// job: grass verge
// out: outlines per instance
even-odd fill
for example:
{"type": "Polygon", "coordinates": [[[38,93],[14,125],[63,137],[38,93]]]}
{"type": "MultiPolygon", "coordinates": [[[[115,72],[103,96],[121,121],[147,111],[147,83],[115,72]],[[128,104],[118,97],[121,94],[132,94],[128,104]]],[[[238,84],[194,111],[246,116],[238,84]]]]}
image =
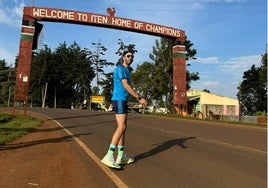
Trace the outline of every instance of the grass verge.
{"type": "Polygon", "coordinates": [[[14,115],[3,112],[0,112],[0,144],[4,144],[24,135],[31,131],[35,129],[40,125],[41,125],[41,120],[38,119],[33,117],[21,115],[14,115]]]}

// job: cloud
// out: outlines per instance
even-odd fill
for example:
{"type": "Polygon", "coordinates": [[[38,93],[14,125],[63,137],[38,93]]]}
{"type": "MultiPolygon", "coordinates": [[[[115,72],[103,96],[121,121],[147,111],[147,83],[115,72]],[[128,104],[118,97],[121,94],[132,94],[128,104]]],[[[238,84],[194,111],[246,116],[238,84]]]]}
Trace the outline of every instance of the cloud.
{"type": "Polygon", "coordinates": [[[257,66],[261,65],[261,60],[262,56],[260,55],[249,55],[251,56],[246,56],[236,57],[225,60],[218,59],[220,58],[218,57],[197,57],[197,59],[195,60],[190,60],[189,63],[194,64],[192,63],[202,64],[206,65],[213,64],[218,66],[220,71],[226,73],[235,74],[235,76],[238,72],[241,76],[241,72],[249,70],[251,67],[251,66],[255,64],[257,66]]]}
{"type": "MultiPolygon", "coordinates": [[[[232,98],[236,98],[237,91],[236,87],[237,88],[239,82],[224,82],[220,80],[210,80],[208,81],[199,81],[193,82],[190,87],[198,90],[202,90],[206,89],[210,91],[210,92],[215,94],[224,96],[232,98]]],[[[209,78],[211,79],[211,77],[209,78]]]]}
{"type": "Polygon", "coordinates": [[[252,55],[250,56],[246,56],[231,58],[231,59],[224,62],[222,64],[220,67],[220,68],[223,72],[231,74],[235,76],[239,76],[241,77],[243,73],[244,72],[250,69],[252,65],[256,65],[257,66],[261,65],[261,55],[252,55]]]}
{"type": "Polygon", "coordinates": [[[191,60],[188,62],[193,63],[191,62],[195,63],[193,62],[204,64],[216,64],[220,63],[220,61],[218,57],[207,57],[203,58],[201,57],[197,57],[197,59],[195,60],[191,60]]]}
{"type": "Polygon", "coordinates": [[[17,28],[21,26],[22,15],[23,13],[23,8],[25,5],[23,1],[21,1],[15,0],[6,2],[5,1],[3,2],[1,2],[0,5],[0,24],[9,25],[7,26],[15,27],[17,28]]]}
{"type": "Polygon", "coordinates": [[[214,87],[219,85],[219,82],[217,81],[207,81],[205,82],[201,82],[204,87],[214,87]]]}
{"type": "Polygon", "coordinates": [[[196,64],[191,64],[196,67],[195,71],[199,72],[200,80],[191,83],[191,87],[200,90],[207,89],[214,93],[229,97],[236,98],[237,89],[236,89],[243,76],[243,73],[251,68],[252,65],[261,66],[261,61],[262,55],[251,55],[247,56],[236,57],[225,60],[221,60],[217,57],[213,57],[197,58],[196,64]]]}
{"type": "Polygon", "coordinates": [[[246,1],[244,0],[207,0],[202,2],[206,3],[242,3],[246,1]]]}

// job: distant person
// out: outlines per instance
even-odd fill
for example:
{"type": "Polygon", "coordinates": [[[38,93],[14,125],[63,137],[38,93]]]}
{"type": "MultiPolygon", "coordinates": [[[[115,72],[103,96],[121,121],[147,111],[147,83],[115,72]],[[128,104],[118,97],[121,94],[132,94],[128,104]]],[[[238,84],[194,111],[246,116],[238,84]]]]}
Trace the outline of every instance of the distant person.
{"type": "Polygon", "coordinates": [[[115,69],[113,77],[114,88],[112,98],[112,106],[115,113],[115,117],[117,124],[117,128],[114,133],[107,153],[101,161],[104,164],[112,168],[120,169],[122,164],[128,164],[134,162],[134,158],[127,158],[124,151],[125,135],[127,127],[127,123],[128,105],[127,105],[130,94],[138,100],[140,104],[144,105],[148,104],[146,100],[138,95],[132,88],[130,85],[130,72],[131,68],[130,66],[133,61],[134,57],[134,51],[131,49],[126,49],[122,55],[122,63],[115,69]],[[114,156],[114,152],[117,146],[118,150],[118,154],[116,160],[115,160],[114,156]]]}
{"type": "Polygon", "coordinates": [[[86,109],[87,107],[87,101],[88,100],[84,99],[83,104],[83,109],[86,109]]]}
{"type": "Polygon", "coordinates": [[[106,111],[111,112],[113,111],[113,107],[112,104],[110,104],[108,110],[106,111]]]}
{"type": "Polygon", "coordinates": [[[74,103],[72,101],[71,106],[72,111],[74,108],[74,103]]]}

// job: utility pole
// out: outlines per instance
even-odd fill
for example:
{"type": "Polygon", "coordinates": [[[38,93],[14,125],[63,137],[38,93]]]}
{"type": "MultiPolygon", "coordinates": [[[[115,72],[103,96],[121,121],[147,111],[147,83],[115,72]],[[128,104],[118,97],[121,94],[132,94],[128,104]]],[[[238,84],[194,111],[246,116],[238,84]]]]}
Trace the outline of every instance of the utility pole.
{"type": "Polygon", "coordinates": [[[46,107],[45,106],[45,103],[47,91],[47,87],[48,83],[46,81],[45,88],[45,89],[42,101],[42,108],[46,107]]]}
{"type": "Polygon", "coordinates": [[[56,103],[57,104],[56,100],[57,102],[57,88],[55,84],[54,98],[54,107],[56,110],[56,105],[57,107],[56,103]]]}
{"type": "Polygon", "coordinates": [[[11,93],[11,89],[10,80],[11,72],[9,69],[8,80],[8,84],[10,85],[9,88],[8,101],[8,102],[7,106],[10,107],[10,103],[11,93]]]}
{"type": "Polygon", "coordinates": [[[99,95],[99,90],[100,92],[99,85],[99,75],[98,71],[99,71],[100,55],[104,55],[103,51],[104,51],[108,50],[103,46],[102,45],[100,42],[99,38],[98,41],[98,43],[92,43],[92,44],[96,49],[96,55],[94,59],[96,68],[96,80],[97,84],[96,82],[97,86],[97,95],[99,95]]]}
{"type": "Polygon", "coordinates": [[[99,65],[99,50],[101,43],[98,41],[100,41],[98,38],[97,49],[96,64],[96,71],[97,85],[97,95],[99,95],[99,77],[98,73],[99,65]]]}

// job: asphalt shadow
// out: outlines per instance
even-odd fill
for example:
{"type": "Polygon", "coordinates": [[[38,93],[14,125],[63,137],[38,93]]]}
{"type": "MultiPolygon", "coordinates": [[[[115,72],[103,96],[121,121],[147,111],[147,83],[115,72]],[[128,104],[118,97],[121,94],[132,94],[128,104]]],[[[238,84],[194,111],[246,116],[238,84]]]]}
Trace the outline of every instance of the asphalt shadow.
{"type": "Polygon", "coordinates": [[[50,143],[68,142],[73,140],[76,137],[84,136],[85,135],[89,135],[93,133],[85,133],[83,134],[77,134],[72,136],[70,135],[65,136],[61,137],[45,139],[37,140],[28,142],[14,143],[9,143],[1,145],[0,146],[0,151],[8,150],[12,150],[17,149],[29,147],[43,144],[50,143]]]}
{"type": "Polygon", "coordinates": [[[137,161],[151,156],[156,155],[171,148],[172,147],[177,145],[178,146],[184,149],[186,149],[188,148],[185,144],[186,141],[190,139],[196,139],[196,137],[188,137],[184,138],[178,138],[169,140],[161,143],[155,144],[152,145],[157,145],[157,146],[146,152],[139,154],[133,158],[137,161]]]}

